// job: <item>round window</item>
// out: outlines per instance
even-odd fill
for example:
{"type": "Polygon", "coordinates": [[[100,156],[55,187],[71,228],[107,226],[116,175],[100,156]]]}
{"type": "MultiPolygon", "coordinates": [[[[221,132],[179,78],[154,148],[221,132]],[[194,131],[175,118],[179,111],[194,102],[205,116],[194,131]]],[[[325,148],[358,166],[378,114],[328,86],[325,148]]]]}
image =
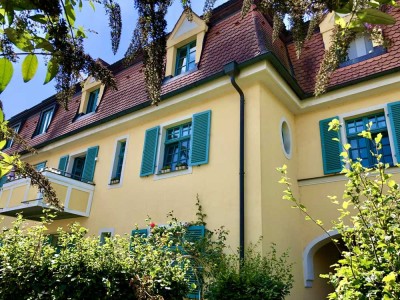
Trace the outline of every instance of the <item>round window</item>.
{"type": "Polygon", "coordinates": [[[289,126],[286,120],[284,119],[282,119],[281,124],[281,142],[283,149],[285,155],[288,159],[291,158],[291,134],[289,126]]]}

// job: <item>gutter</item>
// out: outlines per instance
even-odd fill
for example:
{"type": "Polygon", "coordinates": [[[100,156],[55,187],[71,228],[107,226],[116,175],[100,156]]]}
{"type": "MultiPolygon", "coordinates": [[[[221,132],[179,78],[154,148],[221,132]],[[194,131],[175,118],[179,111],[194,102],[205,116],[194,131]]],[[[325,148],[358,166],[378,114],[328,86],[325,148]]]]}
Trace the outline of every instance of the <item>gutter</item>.
{"type": "Polygon", "coordinates": [[[244,188],[244,174],[245,176],[244,167],[244,125],[245,117],[244,112],[245,106],[245,100],[244,93],[236,82],[235,78],[240,72],[236,61],[234,61],[229,63],[224,66],[224,74],[230,76],[231,83],[238,93],[240,97],[240,128],[239,135],[240,139],[239,148],[239,226],[240,230],[239,243],[239,248],[240,260],[243,261],[244,259],[244,245],[245,237],[244,208],[245,199],[244,188]]]}

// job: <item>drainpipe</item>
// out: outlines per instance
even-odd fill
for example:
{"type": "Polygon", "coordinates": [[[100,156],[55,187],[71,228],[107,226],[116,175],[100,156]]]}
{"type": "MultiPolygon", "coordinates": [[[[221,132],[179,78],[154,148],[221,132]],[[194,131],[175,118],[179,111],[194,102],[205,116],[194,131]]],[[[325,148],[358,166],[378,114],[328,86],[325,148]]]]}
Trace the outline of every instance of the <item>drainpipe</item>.
{"type": "Polygon", "coordinates": [[[230,77],[231,83],[236,90],[239,94],[240,98],[240,139],[239,154],[240,158],[239,165],[239,216],[240,226],[239,249],[240,259],[243,260],[244,258],[244,240],[245,242],[244,233],[244,226],[245,228],[244,219],[244,173],[245,175],[244,168],[244,108],[245,100],[243,92],[236,82],[235,78],[240,72],[236,61],[234,61],[229,63],[224,66],[224,73],[230,77]]]}

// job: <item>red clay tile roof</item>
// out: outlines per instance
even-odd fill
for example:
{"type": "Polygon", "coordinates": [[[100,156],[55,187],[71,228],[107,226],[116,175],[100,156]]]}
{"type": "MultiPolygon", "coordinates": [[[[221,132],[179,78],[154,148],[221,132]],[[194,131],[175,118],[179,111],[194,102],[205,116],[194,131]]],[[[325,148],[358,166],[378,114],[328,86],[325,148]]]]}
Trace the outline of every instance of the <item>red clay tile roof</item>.
{"type": "MultiPolygon", "coordinates": [[[[271,52],[277,57],[286,70],[286,79],[294,69],[295,78],[305,93],[312,92],[314,87],[314,79],[324,52],[324,48],[321,34],[317,32],[306,44],[300,59],[295,58],[293,43],[286,46],[282,40],[272,41],[272,29],[268,19],[254,9],[244,18],[240,17],[241,0],[231,0],[216,9],[210,23],[205,39],[201,58],[197,70],[165,80],[162,90],[163,97],[166,98],[172,94],[213,77],[222,75],[224,65],[232,61],[242,63],[256,58],[266,53],[271,52]]],[[[76,93],[69,105],[68,112],[61,108],[56,110],[47,132],[41,135],[32,137],[39,119],[41,110],[47,106],[56,103],[54,98],[47,99],[38,105],[13,117],[10,121],[10,125],[23,121],[23,125],[20,130],[20,134],[33,146],[39,148],[53,141],[120,116],[149,105],[145,90],[144,77],[142,70],[142,63],[139,58],[133,65],[125,68],[120,61],[108,67],[114,72],[117,83],[118,90],[106,89],[101,101],[95,113],[76,119],[81,97],[80,90],[76,93]]],[[[399,24],[384,29],[384,34],[393,40],[393,44],[384,55],[337,70],[332,77],[331,86],[400,66],[400,36],[399,24]]],[[[13,145],[9,152],[20,150],[17,145],[13,145]]],[[[397,9],[394,13],[400,20],[400,14],[397,9]]]]}
{"type": "MultiPolygon", "coordinates": [[[[348,66],[337,69],[332,75],[328,89],[337,86],[365,77],[400,67],[400,21],[395,24],[384,28],[383,31],[384,36],[393,42],[386,53],[348,66]]],[[[306,44],[299,60],[296,57],[294,44],[288,45],[289,55],[293,65],[295,76],[303,91],[307,93],[312,93],[315,85],[315,77],[318,72],[324,53],[324,46],[321,33],[316,33],[306,44]]],[[[390,12],[397,20],[400,20],[400,9],[393,8],[390,12]]]]}

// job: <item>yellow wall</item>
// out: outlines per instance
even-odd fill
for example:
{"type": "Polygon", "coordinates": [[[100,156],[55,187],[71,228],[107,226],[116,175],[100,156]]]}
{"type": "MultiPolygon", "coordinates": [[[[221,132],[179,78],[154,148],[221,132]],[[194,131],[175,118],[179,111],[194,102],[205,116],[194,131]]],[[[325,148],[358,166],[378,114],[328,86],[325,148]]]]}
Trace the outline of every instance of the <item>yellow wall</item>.
{"type": "MultiPolygon", "coordinates": [[[[115,228],[116,233],[129,233],[137,223],[139,228],[145,228],[148,214],[156,224],[165,224],[170,210],[179,220],[186,221],[194,220],[196,211],[195,202],[198,193],[204,210],[208,216],[206,220],[208,229],[215,229],[223,225],[231,232],[227,242],[235,250],[239,244],[239,95],[227,81],[218,88],[207,90],[208,84],[161,103],[158,107],[146,108],[132,114],[132,119],[110,126],[108,122],[97,132],[89,130],[87,135],[79,139],[68,138],[61,144],[50,145],[39,151],[39,154],[25,159],[31,163],[46,161],[48,167],[57,167],[60,157],[69,154],[84,152],[91,146],[100,146],[94,179],[95,189],[89,217],[59,220],[51,225],[50,230],[55,231],[57,227],[76,221],[89,228],[91,234],[97,235],[102,228],[115,228]],[[157,176],[139,177],[145,131],[155,126],[181,119],[206,110],[212,110],[209,164],[192,168],[192,173],[173,177],[155,179],[157,176]],[[120,185],[109,186],[117,139],[127,137],[126,158],[120,185]],[[190,100],[179,102],[179,97],[191,94],[190,100]]],[[[324,178],[323,174],[319,127],[319,120],[394,101],[400,98],[400,92],[389,90],[385,93],[370,95],[366,97],[356,97],[338,102],[332,101],[295,113],[286,106],[287,100],[268,89],[256,80],[238,81],[245,94],[245,222],[246,244],[257,241],[263,235],[262,251],[267,252],[271,242],[276,243],[279,253],[288,249],[290,259],[294,263],[295,284],[290,299],[318,300],[321,296],[312,296],[313,289],[304,289],[302,255],[306,246],[323,232],[313,224],[305,221],[299,211],[291,208],[291,203],[282,199],[283,186],[277,182],[281,177],[276,168],[286,163],[295,195],[307,206],[310,213],[323,221],[330,228],[330,221],[336,217],[336,207],[330,203],[327,194],[341,195],[345,181],[336,176],[324,178]],[[281,121],[283,117],[289,125],[292,138],[292,153],[290,158],[285,157],[281,144],[281,121]]],[[[69,209],[84,211],[87,197],[78,191],[72,191],[69,209]]],[[[66,189],[54,185],[61,199],[65,199],[66,189]]],[[[316,280],[314,291],[324,291],[323,282],[316,280]]],[[[316,261],[323,261],[322,249],[316,261]]]]}
{"type": "Polygon", "coordinates": [[[72,188],[69,202],[68,209],[85,213],[88,205],[90,193],[76,189],[72,188]]]}

